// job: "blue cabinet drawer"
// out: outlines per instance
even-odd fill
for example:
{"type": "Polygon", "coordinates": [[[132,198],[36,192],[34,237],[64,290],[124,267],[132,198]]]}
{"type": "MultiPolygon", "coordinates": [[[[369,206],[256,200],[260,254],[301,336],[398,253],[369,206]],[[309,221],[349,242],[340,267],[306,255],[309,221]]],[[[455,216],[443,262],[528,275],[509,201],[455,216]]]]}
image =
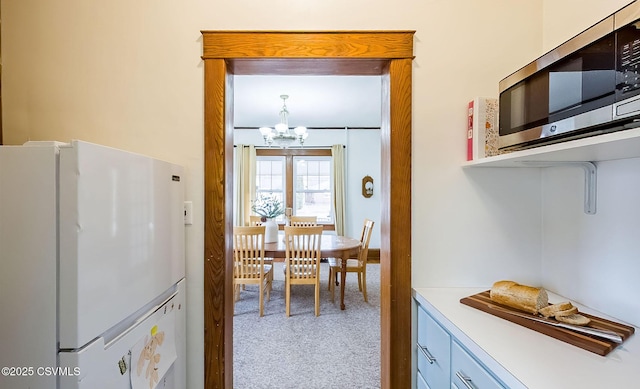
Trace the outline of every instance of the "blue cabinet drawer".
{"type": "Polygon", "coordinates": [[[448,388],[450,381],[450,367],[451,339],[449,333],[442,328],[421,306],[418,310],[417,353],[417,362],[418,371],[424,378],[429,388],[448,388]]]}
{"type": "Polygon", "coordinates": [[[502,385],[495,380],[492,375],[469,354],[455,341],[452,343],[451,366],[451,376],[452,386],[462,389],[470,388],[477,389],[504,389],[502,385]]]}
{"type": "Polygon", "coordinates": [[[430,389],[425,380],[420,372],[417,373],[417,377],[416,388],[419,389],[430,389]]]}

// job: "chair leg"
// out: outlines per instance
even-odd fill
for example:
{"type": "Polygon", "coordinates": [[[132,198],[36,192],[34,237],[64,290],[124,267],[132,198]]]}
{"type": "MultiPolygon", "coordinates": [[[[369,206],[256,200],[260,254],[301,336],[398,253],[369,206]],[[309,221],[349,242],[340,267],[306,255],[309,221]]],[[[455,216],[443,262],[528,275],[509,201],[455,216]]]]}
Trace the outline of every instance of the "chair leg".
{"type": "Polygon", "coordinates": [[[264,291],[264,283],[262,282],[260,282],[259,289],[259,316],[262,317],[264,313],[264,295],[263,297],[264,291]]]}
{"type": "Polygon", "coordinates": [[[286,316],[289,317],[290,315],[290,288],[291,286],[288,279],[285,282],[285,298],[286,312],[286,316]]]}
{"type": "Polygon", "coordinates": [[[236,286],[234,283],[233,289],[234,287],[233,296],[233,310],[235,316],[235,307],[236,299],[236,295],[235,288],[236,290],[236,286]]]}
{"type": "Polygon", "coordinates": [[[331,302],[333,303],[335,300],[334,293],[335,295],[335,286],[331,279],[329,283],[329,287],[331,294],[331,302]]]}
{"type": "Polygon", "coordinates": [[[328,283],[328,290],[331,290],[331,286],[333,270],[330,266],[329,268],[328,283]]]}
{"type": "Polygon", "coordinates": [[[319,316],[320,314],[320,287],[319,280],[316,280],[315,289],[315,316],[319,316]]]}
{"type": "Polygon", "coordinates": [[[240,284],[235,284],[234,287],[234,302],[238,300],[239,300],[240,294],[240,284]]]}
{"type": "Polygon", "coordinates": [[[266,287],[267,301],[270,301],[270,296],[272,288],[272,280],[267,280],[266,287]]]}
{"type": "Polygon", "coordinates": [[[273,282],[273,266],[268,274],[267,272],[267,278],[266,276],[267,282],[266,281],[267,291],[267,301],[270,301],[270,296],[272,288],[273,282]]]}
{"type": "Polygon", "coordinates": [[[361,293],[363,289],[362,285],[362,281],[361,272],[359,272],[357,273],[358,277],[358,281],[359,291],[361,291],[361,293]]]}
{"type": "Polygon", "coordinates": [[[365,303],[366,302],[368,302],[367,296],[366,285],[366,270],[363,270],[362,273],[362,291],[365,303]]]}

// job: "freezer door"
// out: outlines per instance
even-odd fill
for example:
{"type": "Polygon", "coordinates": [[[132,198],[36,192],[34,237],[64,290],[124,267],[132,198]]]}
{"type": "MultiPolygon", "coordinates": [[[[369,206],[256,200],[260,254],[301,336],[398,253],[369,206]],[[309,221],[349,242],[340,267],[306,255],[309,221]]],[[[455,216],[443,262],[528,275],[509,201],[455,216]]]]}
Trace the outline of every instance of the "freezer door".
{"type": "Polygon", "coordinates": [[[59,340],[61,349],[78,350],[145,305],[184,277],[184,266],[183,169],[179,166],[145,156],[85,142],[73,141],[68,147],[60,147],[59,190],[59,340]]]}
{"type": "Polygon", "coordinates": [[[149,306],[149,311],[139,311],[135,318],[130,318],[128,326],[117,326],[117,331],[107,332],[104,337],[97,338],[80,351],[59,352],[59,360],[58,389],[134,389],[143,388],[186,389],[185,358],[185,293],[184,280],[160,297],[149,306]]]}

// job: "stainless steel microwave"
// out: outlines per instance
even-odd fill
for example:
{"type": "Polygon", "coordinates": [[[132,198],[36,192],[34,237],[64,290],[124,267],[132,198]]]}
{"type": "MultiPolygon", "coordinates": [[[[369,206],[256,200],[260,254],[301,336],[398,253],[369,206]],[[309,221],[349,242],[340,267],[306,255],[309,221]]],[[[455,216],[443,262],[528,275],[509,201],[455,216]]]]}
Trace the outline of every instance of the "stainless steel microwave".
{"type": "Polygon", "coordinates": [[[630,4],[502,80],[499,85],[499,147],[503,150],[516,150],[631,128],[640,127],[640,0],[630,4]]]}

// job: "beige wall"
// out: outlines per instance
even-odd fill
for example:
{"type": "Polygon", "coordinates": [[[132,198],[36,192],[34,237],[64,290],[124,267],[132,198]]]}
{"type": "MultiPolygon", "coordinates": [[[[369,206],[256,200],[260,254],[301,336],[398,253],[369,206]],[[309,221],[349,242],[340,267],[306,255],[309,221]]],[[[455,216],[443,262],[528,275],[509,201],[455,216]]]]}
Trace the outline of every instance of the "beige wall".
{"type": "Polygon", "coordinates": [[[580,0],[565,0],[561,1],[547,0],[543,0],[543,50],[547,52],[601,20],[610,15],[617,10],[632,2],[632,0],[622,0],[596,1],[592,0],[587,2],[580,0]]]}
{"type": "Polygon", "coordinates": [[[2,34],[4,134],[5,144],[19,144],[29,140],[68,140],[76,138],[151,155],[184,165],[187,170],[186,199],[194,201],[194,225],[187,227],[187,241],[189,389],[203,387],[203,344],[202,271],[203,253],[203,77],[200,29],[291,29],[295,30],[416,29],[413,88],[413,282],[414,286],[461,285],[487,285],[497,277],[511,277],[530,282],[540,281],[540,174],[534,170],[499,172],[478,169],[471,172],[460,167],[465,157],[466,103],[475,96],[497,96],[497,81],[543,53],[543,49],[552,46],[590,24],[595,15],[610,13],[617,7],[604,0],[579,1],[582,17],[562,31],[555,23],[565,11],[577,6],[578,1],[442,0],[384,0],[230,1],[115,0],[98,4],[80,0],[12,0],[2,2],[2,34]]]}

